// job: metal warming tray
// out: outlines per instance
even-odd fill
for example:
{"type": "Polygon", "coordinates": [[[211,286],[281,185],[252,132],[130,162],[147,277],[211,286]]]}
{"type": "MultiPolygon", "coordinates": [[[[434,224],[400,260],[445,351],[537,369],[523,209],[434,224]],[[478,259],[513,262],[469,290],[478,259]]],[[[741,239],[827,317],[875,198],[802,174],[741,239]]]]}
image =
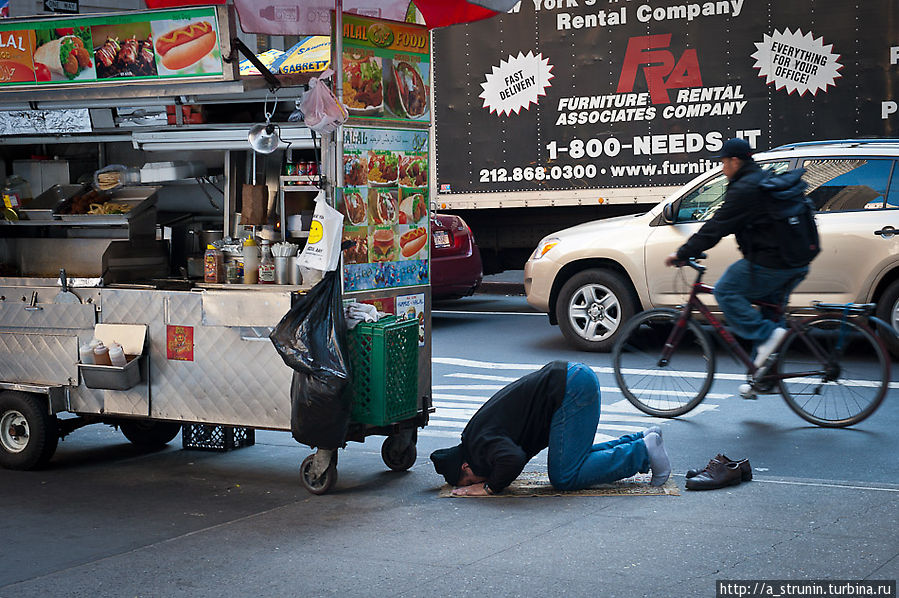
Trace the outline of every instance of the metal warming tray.
{"type": "Polygon", "coordinates": [[[100,223],[107,224],[125,223],[142,215],[148,211],[155,208],[157,201],[156,193],[160,187],[154,186],[136,186],[122,188],[113,192],[107,201],[127,204],[132,207],[129,212],[122,214],[54,214],[54,216],[65,222],[74,222],[82,224],[100,223]]]}
{"type": "Polygon", "coordinates": [[[28,203],[26,207],[19,208],[19,215],[28,220],[53,220],[54,214],[66,200],[74,196],[85,188],[85,185],[69,184],[62,185],[58,184],[52,186],[28,203]]]}

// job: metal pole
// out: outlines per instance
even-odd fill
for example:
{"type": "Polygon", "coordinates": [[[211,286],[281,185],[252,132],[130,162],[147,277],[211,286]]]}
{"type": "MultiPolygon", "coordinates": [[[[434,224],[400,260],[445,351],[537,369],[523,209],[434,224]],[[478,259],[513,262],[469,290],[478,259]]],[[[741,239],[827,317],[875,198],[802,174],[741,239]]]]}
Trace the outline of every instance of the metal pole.
{"type": "MultiPolygon", "coordinates": [[[[336,12],[335,24],[336,28],[334,44],[334,55],[333,60],[335,75],[336,96],[341,105],[343,102],[342,69],[342,39],[343,21],[342,17],[343,5],[343,0],[335,0],[336,12]]],[[[335,183],[337,188],[342,188],[344,184],[343,153],[343,126],[341,125],[334,134],[335,138],[334,146],[335,150],[334,162],[335,166],[335,183]]],[[[336,191],[333,199],[336,199],[336,191]]]]}

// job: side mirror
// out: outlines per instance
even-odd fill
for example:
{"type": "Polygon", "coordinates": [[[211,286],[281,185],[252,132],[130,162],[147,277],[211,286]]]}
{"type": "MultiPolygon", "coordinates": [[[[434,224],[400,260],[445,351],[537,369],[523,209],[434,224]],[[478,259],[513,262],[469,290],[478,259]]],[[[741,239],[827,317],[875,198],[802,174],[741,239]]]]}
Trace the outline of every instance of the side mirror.
{"type": "Polygon", "coordinates": [[[676,220],[674,208],[674,202],[670,202],[663,207],[662,213],[664,220],[667,224],[675,224],[676,220]]]}

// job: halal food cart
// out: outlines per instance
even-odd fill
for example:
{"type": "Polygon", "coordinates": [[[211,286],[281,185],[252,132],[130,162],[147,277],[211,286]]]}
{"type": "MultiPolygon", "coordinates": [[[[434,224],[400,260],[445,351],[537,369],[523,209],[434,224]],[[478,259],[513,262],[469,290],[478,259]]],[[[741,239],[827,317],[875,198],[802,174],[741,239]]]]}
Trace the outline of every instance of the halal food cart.
{"type": "MultiPolygon", "coordinates": [[[[348,15],[330,46],[351,119],[335,133],[319,138],[300,122],[279,121],[273,102],[290,105],[301,98],[310,75],[247,78],[239,76],[235,14],[225,5],[76,17],[4,20],[0,32],[7,51],[0,59],[0,127],[4,157],[32,172],[30,183],[58,170],[64,160],[25,160],[36,146],[49,155],[68,147],[70,156],[96,152],[89,181],[68,171],[42,181],[32,198],[4,191],[5,215],[0,221],[0,465],[19,470],[39,467],[51,460],[59,440],[88,423],[116,425],[133,444],[161,447],[180,432],[185,448],[229,449],[252,444],[254,429],[291,431],[291,371],[274,349],[268,335],[310,284],[245,284],[241,282],[208,282],[191,271],[207,242],[227,243],[250,233],[268,234],[273,242],[310,243],[311,197],[323,197],[344,214],[344,253],[339,272],[344,301],[365,302],[394,317],[360,325],[350,334],[353,410],[346,441],[362,441],[369,435],[386,435],[381,454],[389,468],[402,471],[415,464],[417,429],[426,425],[431,411],[429,245],[427,158],[431,107],[428,33],[425,27],[348,15]],[[188,106],[243,106],[261,104],[274,153],[262,157],[251,150],[252,122],[204,122],[204,113],[188,106]],[[82,361],[84,347],[94,339],[123,347],[125,365],[96,365],[82,361]],[[172,106],[162,123],[143,124],[140,106],[172,106]],[[260,195],[267,215],[261,228],[245,217],[260,195]],[[110,172],[118,173],[110,186],[98,183],[110,172]],[[110,171],[113,162],[127,167],[110,171]]],[[[312,474],[312,454],[303,462],[301,480],[311,492],[325,493],[336,481],[336,458],[323,473],[312,474]]]]}

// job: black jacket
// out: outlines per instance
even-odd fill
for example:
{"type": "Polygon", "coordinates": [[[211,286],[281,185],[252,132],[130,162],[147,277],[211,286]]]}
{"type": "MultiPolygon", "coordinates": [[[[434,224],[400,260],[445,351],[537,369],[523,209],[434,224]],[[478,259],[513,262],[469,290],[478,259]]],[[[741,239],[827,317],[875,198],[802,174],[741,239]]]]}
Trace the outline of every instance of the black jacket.
{"type": "Polygon", "coordinates": [[[776,269],[786,269],[790,267],[781,259],[779,242],[772,235],[768,205],[771,200],[767,194],[759,190],[759,183],[767,174],[752,160],[745,162],[728,184],[724,201],[712,217],[677,250],[677,257],[682,260],[692,257],[696,257],[704,251],[714,246],[724,237],[730,234],[734,234],[741,252],[746,259],[761,266],[776,269]]]}
{"type": "Polygon", "coordinates": [[[463,461],[467,461],[475,474],[486,477],[489,488],[496,493],[503,490],[518,476],[531,458],[548,446],[551,421],[564,396],[567,377],[567,361],[555,361],[545,366],[540,370],[527,375],[501,389],[476,412],[463,431],[461,444],[463,461]]]}

